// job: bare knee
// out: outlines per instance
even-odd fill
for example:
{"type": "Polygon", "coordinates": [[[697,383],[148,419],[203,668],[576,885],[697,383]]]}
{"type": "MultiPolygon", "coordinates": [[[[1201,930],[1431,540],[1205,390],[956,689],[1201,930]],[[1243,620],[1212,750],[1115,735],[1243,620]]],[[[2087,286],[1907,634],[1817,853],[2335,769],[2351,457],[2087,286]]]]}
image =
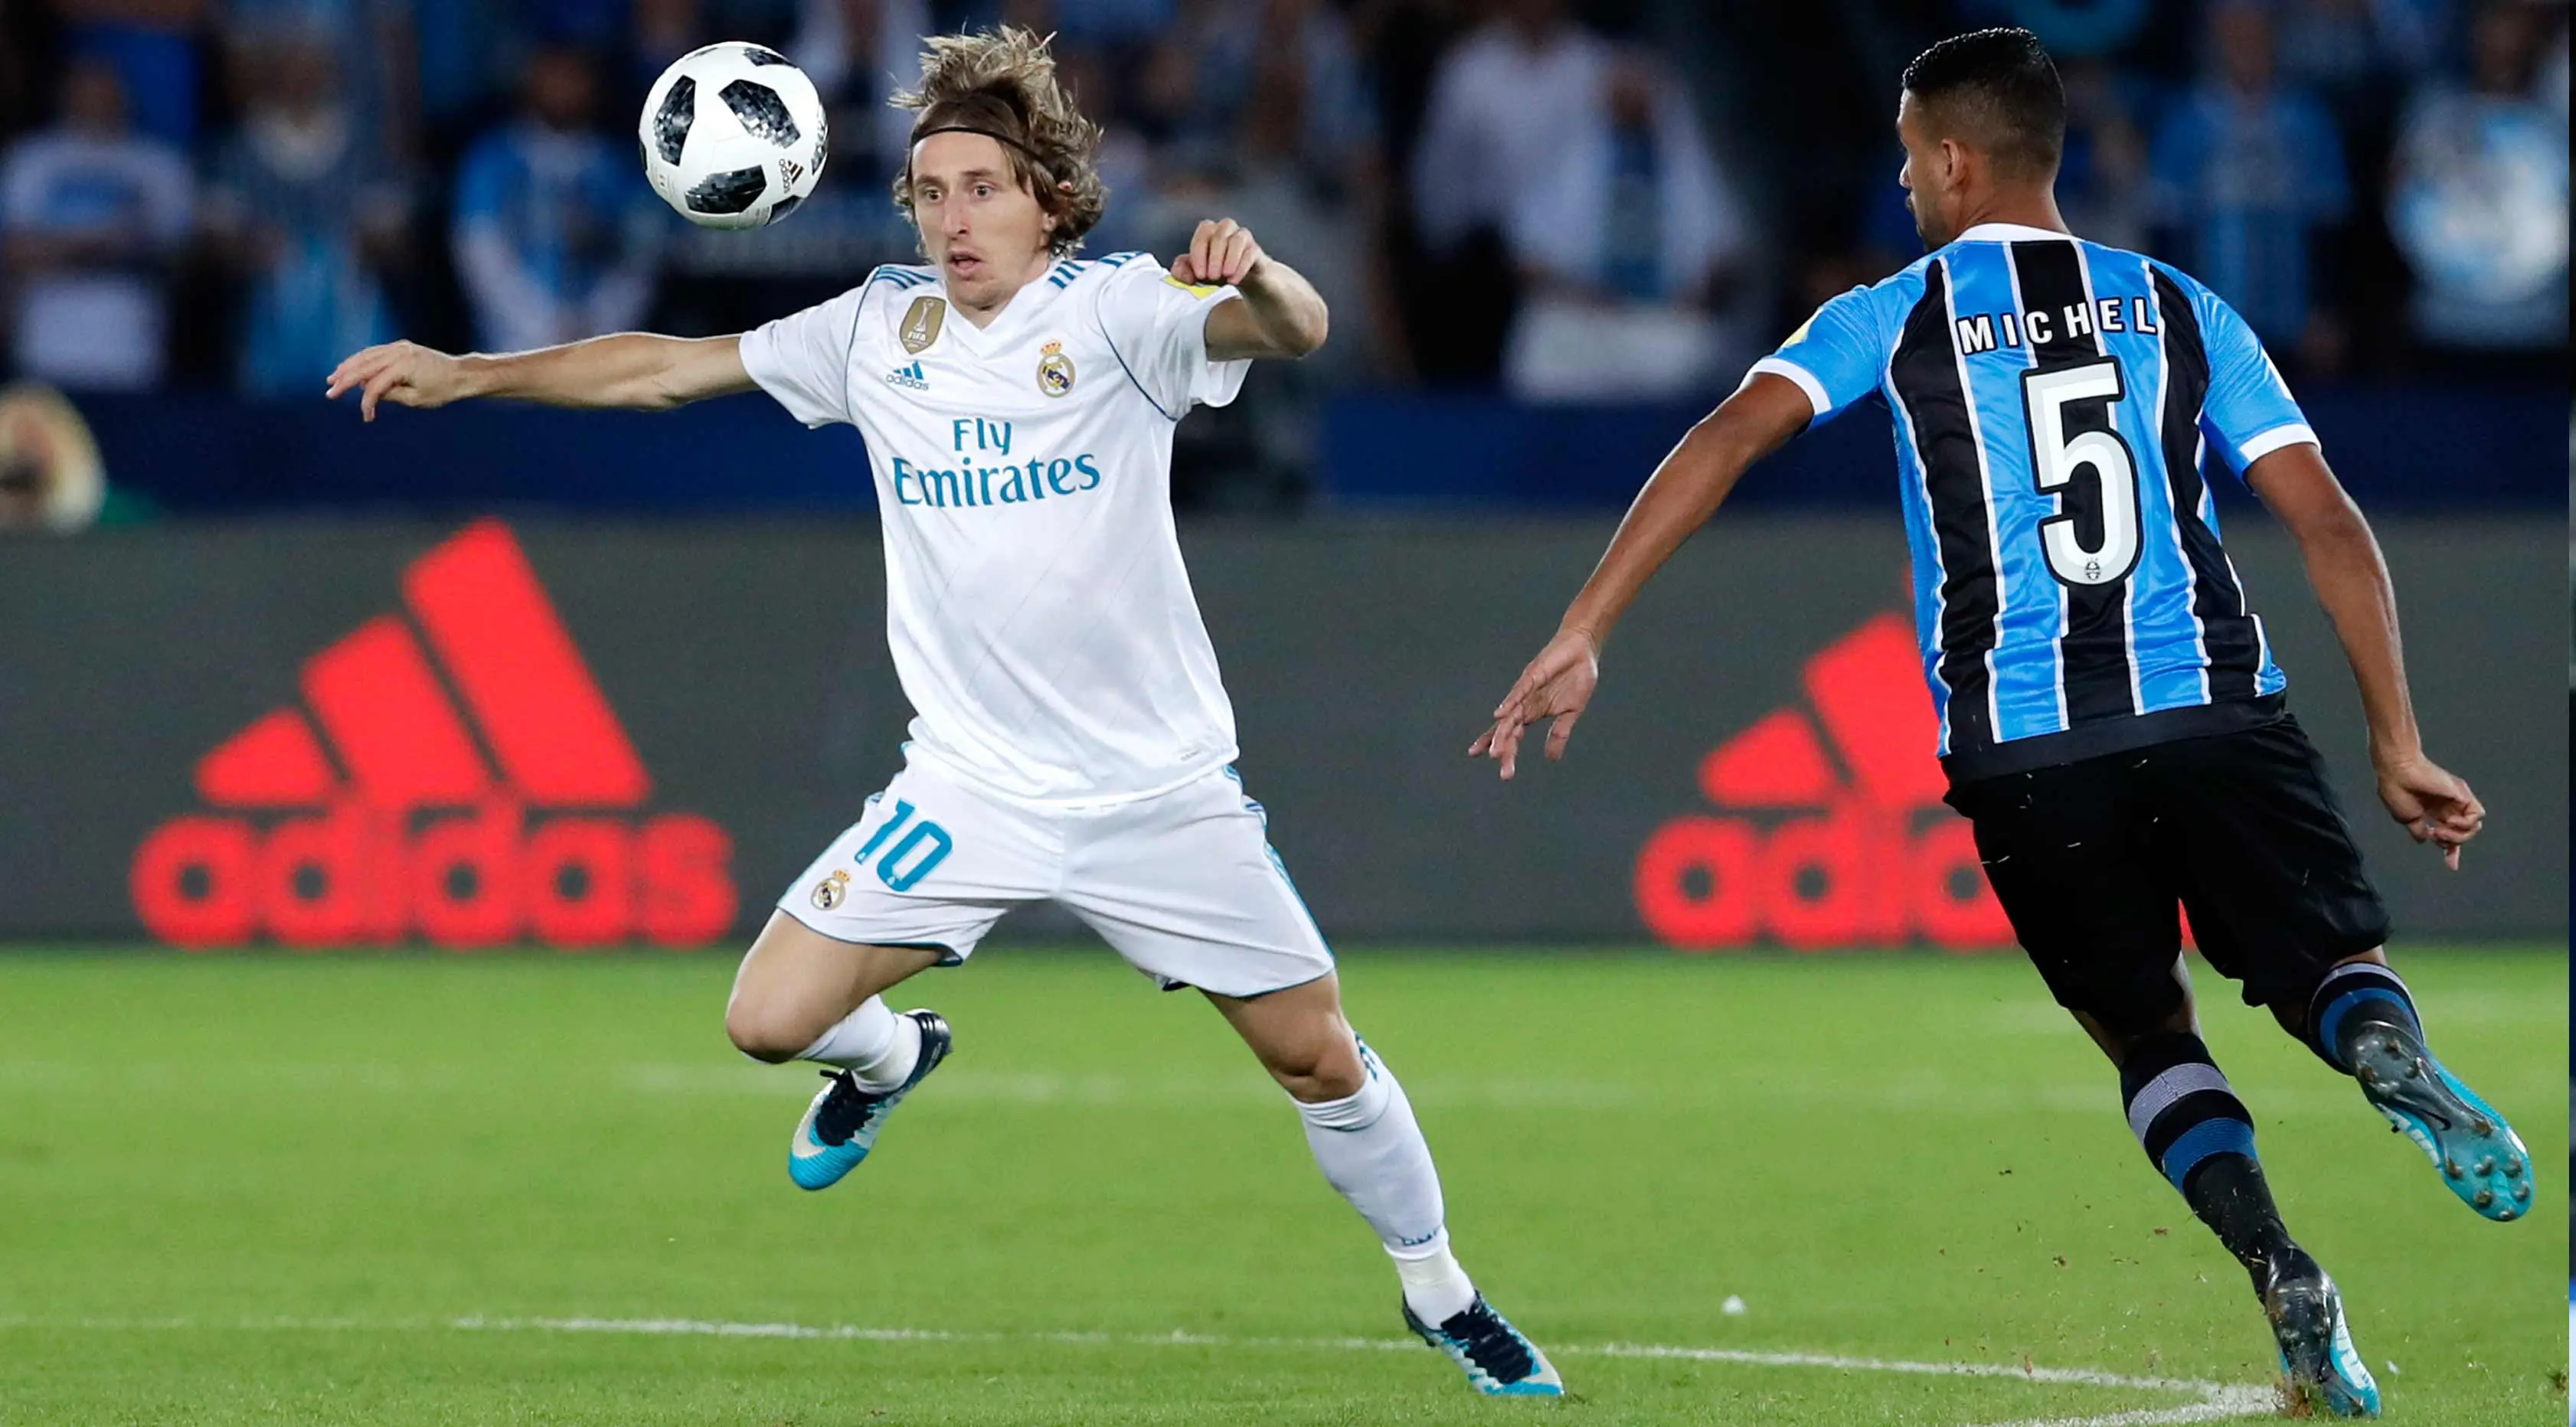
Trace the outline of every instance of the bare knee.
{"type": "Polygon", "coordinates": [[[1329,974],[1317,980],[1263,995],[1239,998],[1207,993],[1273,1077],[1295,1100],[1311,1104],[1343,1099],[1358,1093],[1367,1080],[1355,1036],[1340,1007],[1337,979],[1329,974]]]}
{"type": "Polygon", "coordinates": [[[1308,1104],[1344,1099],[1360,1092],[1367,1075],[1348,1029],[1336,1026],[1340,1035],[1322,1035],[1289,1047],[1274,1048],[1263,1055],[1265,1066],[1292,1098],[1308,1104]]]}
{"type": "Polygon", "coordinates": [[[737,994],[726,1007],[725,1026],[729,1039],[743,1054],[765,1063],[778,1064],[793,1060],[816,1041],[822,1030],[808,1026],[809,1017],[761,1000],[737,994]]]}

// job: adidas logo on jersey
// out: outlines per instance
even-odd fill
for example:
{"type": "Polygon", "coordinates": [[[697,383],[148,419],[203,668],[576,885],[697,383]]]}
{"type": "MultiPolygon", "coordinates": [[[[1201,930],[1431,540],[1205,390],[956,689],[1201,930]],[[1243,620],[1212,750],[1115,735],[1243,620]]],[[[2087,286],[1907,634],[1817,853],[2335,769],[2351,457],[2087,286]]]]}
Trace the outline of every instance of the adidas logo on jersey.
{"type": "Polygon", "coordinates": [[[1901,616],[1876,616],[1811,659],[1802,673],[1807,707],[1780,709],[1710,752],[1697,770],[1700,790],[1721,813],[1678,816],[1657,829],[1636,857],[1632,886],[1639,915],[1655,936],[1671,945],[1701,949],[1741,946],[1766,938],[1796,948],[1889,945],[1918,939],[1957,948],[2010,945],[2013,934],[1982,873],[1970,826],[1941,802],[1947,782],[1935,755],[1937,729],[1913,636],[1901,616]]]}
{"type": "Polygon", "coordinates": [[[175,816],[149,834],[135,854],[129,880],[137,916],[156,937],[183,946],[236,945],[265,934],[284,944],[313,946],[420,939],[445,946],[482,946],[534,937],[561,947],[644,940],[698,945],[729,930],[738,905],[726,832],[692,813],[641,815],[651,787],[647,772],[506,525],[484,520],[425,554],[403,574],[403,612],[376,617],[306,661],[297,700],[258,719],[197,763],[195,790],[217,812],[175,816]]]}
{"type": "Polygon", "coordinates": [[[886,375],[884,380],[890,384],[927,392],[929,386],[921,363],[917,360],[907,365],[895,368],[886,375]]]}

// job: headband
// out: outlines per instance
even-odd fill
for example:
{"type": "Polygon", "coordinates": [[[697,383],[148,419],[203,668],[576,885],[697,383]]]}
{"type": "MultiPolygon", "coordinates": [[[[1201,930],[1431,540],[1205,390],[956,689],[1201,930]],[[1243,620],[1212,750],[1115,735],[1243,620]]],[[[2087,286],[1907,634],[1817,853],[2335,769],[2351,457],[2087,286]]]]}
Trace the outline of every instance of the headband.
{"type": "MultiPolygon", "coordinates": [[[[908,148],[931,136],[944,133],[969,133],[981,135],[1018,150],[1038,165],[1042,172],[1047,170],[1046,159],[1026,143],[993,129],[969,124],[946,124],[918,131],[911,136],[908,148]]],[[[907,158],[907,173],[911,163],[907,158]]]]}

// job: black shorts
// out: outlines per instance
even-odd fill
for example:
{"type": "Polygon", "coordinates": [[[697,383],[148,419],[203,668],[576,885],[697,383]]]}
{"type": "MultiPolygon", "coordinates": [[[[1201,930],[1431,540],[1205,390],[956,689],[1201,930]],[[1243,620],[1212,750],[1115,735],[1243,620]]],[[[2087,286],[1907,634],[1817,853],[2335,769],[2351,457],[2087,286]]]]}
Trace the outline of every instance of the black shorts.
{"type": "Polygon", "coordinates": [[[2257,728],[2157,744],[2075,762],[1954,785],[1946,801],[1971,820],[1984,869],[2021,942],[2060,1004],[2123,1030],[2145,1029],[2171,1015],[2182,1001],[2172,970],[2180,951],[2179,903],[2208,964],[2241,984],[2247,1004],[2302,1003],[2334,963],[2385,944],[2389,924],[2317,754],[2296,721],[2286,714],[2257,728]]]}

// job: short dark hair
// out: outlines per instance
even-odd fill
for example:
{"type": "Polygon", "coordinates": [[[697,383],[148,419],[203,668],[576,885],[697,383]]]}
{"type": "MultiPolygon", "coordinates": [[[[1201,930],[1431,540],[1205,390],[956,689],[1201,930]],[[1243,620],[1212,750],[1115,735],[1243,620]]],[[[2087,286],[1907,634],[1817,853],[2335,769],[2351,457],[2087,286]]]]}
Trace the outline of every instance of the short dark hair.
{"type": "Polygon", "coordinates": [[[1994,156],[2000,165],[2032,178],[2053,173],[2062,154],[2066,115],[2065,93],[2055,65],[2032,31],[2020,28],[1989,28],[1943,39],[1917,56],[1904,71],[1901,88],[1915,96],[1919,106],[1934,113],[1945,137],[1955,137],[1994,156]]]}

